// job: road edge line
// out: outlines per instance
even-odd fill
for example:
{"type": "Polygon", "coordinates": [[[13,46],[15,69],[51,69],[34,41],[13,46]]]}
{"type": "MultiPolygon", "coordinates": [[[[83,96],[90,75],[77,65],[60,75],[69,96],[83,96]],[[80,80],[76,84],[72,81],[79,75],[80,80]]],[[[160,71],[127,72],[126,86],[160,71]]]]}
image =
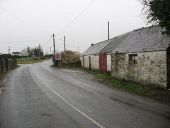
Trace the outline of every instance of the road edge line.
{"type": "Polygon", "coordinates": [[[79,109],[72,104],[68,102],[70,101],[67,100],[58,93],[53,89],[48,86],[45,82],[43,82],[47,88],[51,91],[62,100],[68,105],[78,112],[89,120],[100,128],[106,128],[99,123],[87,115],[79,109]]]}

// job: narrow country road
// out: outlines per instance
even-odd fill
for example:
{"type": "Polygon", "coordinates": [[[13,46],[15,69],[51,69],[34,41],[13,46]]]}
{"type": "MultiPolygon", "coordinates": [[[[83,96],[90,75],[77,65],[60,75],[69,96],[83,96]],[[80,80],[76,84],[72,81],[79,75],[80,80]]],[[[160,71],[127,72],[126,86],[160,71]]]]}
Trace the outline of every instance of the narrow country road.
{"type": "Polygon", "coordinates": [[[112,89],[95,80],[93,76],[83,71],[79,70],[60,69],[52,68],[50,61],[46,61],[37,64],[23,65],[18,68],[10,73],[7,77],[4,82],[4,90],[0,96],[0,128],[170,128],[170,107],[147,98],[145,98],[112,89]]]}

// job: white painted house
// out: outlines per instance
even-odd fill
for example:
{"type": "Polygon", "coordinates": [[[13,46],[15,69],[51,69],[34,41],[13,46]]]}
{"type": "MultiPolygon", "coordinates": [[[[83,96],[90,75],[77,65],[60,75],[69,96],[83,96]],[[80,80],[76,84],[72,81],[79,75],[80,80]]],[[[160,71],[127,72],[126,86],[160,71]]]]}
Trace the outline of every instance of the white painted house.
{"type": "Polygon", "coordinates": [[[102,49],[111,42],[111,40],[108,40],[94,44],[91,44],[91,45],[86,51],[82,53],[80,58],[81,60],[82,67],[94,70],[99,70],[99,54],[102,49]]]}

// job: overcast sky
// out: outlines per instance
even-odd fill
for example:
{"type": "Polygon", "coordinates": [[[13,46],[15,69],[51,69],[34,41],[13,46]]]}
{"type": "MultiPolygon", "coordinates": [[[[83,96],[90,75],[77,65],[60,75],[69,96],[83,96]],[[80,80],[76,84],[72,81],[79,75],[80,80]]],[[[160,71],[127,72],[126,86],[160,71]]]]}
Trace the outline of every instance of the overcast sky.
{"type": "Polygon", "coordinates": [[[76,50],[82,52],[89,47],[91,43],[96,43],[107,39],[107,22],[110,21],[110,37],[114,37],[121,34],[146,26],[145,20],[141,15],[142,6],[139,0],[0,0],[0,53],[7,53],[9,45],[11,48],[11,52],[16,51],[20,51],[28,46],[33,47],[40,45],[44,48],[44,52],[49,52],[52,47],[52,40],[51,36],[54,32],[56,36],[56,49],[60,51],[63,50],[63,36],[66,35],[66,49],[76,50]]]}

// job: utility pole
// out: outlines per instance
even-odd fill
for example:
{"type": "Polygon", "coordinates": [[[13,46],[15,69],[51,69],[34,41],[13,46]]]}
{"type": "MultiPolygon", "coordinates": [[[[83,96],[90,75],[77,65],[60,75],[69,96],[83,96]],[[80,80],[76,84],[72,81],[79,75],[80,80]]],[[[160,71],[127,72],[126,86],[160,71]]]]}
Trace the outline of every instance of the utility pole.
{"type": "Polygon", "coordinates": [[[8,48],[8,54],[10,54],[10,45],[8,48]]]}
{"type": "Polygon", "coordinates": [[[110,27],[109,29],[110,25],[109,27],[109,20],[108,23],[108,41],[110,37],[109,36],[110,32],[109,31],[110,27]]]}
{"type": "Polygon", "coordinates": [[[54,53],[54,57],[55,55],[55,37],[54,32],[52,36],[53,37],[53,41],[54,53]]]}
{"type": "Polygon", "coordinates": [[[39,43],[39,58],[41,55],[41,48],[39,43]]]}
{"type": "Polygon", "coordinates": [[[65,35],[64,37],[64,55],[66,50],[65,41],[65,35]]]}

